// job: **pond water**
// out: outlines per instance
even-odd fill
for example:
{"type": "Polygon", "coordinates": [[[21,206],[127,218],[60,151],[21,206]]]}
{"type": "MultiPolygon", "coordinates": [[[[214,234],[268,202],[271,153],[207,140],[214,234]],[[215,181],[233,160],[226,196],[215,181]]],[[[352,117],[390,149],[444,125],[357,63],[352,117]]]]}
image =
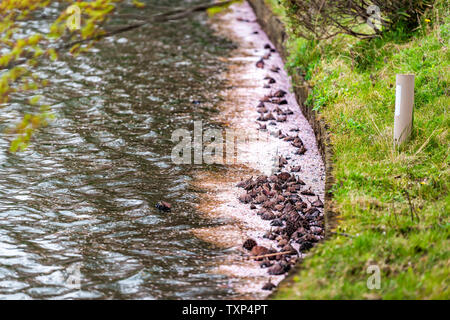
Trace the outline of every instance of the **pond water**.
{"type": "MultiPolygon", "coordinates": [[[[8,152],[10,136],[0,135],[0,298],[179,299],[214,299],[239,297],[230,286],[230,279],[210,271],[227,252],[195,237],[189,230],[221,224],[220,220],[205,219],[197,212],[196,206],[203,191],[192,186],[190,182],[200,168],[193,165],[175,165],[170,158],[172,147],[171,133],[180,128],[192,130],[194,120],[203,120],[205,126],[220,128],[220,124],[208,122],[218,112],[216,108],[223,84],[217,75],[226,68],[220,58],[228,53],[233,46],[230,42],[215,36],[206,23],[206,16],[201,15],[192,19],[149,26],[101,41],[90,54],[76,58],[64,57],[58,63],[40,68],[40,75],[51,79],[52,85],[43,92],[44,100],[51,104],[57,119],[37,134],[27,151],[14,154],[8,152]],[[164,199],[173,205],[172,213],[162,213],[155,209],[155,202],[164,199]]],[[[0,111],[3,128],[16,122],[25,108],[18,100],[0,111]]],[[[150,5],[138,13],[146,15],[161,11],[161,7],[173,7],[193,4],[187,1],[146,1],[150,5]]],[[[218,171],[223,168],[211,166],[208,170],[218,171]]]]}

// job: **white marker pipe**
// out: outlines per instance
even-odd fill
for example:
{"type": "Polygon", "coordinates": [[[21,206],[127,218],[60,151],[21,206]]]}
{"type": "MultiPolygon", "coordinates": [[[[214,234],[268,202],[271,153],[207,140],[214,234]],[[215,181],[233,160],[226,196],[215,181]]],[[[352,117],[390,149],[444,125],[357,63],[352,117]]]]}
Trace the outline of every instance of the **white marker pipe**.
{"type": "Polygon", "coordinates": [[[394,144],[400,145],[407,140],[410,136],[412,130],[413,120],[414,91],[414,75],[407,75],[397,74],[396,79],[396,97],[395,108],[394,131],[394,144]]]}

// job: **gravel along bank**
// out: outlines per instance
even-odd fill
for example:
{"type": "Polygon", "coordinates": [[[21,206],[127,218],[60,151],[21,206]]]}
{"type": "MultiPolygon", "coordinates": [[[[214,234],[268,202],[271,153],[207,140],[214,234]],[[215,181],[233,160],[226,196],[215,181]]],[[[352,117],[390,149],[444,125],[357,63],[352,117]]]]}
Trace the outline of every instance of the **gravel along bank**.
{"type": "Polygon", "coordinates": [[[292,267],[302,259],[307,251],[324,237],[324,221],[323,208],[325,169],[316,142],[313,130],[303,115],[291,90],[290,80],[283,67],[283,61],[256,20],[255,14],[247,2],[232,5],[228,11],[213,18],[212,23],[217,32],[233,41],[238,46],[227,59],[228,69],[223,76],[229,84],[223,95],[224,99],[218,119],[232,129],[246,136],[258,136],[260,139],[249,139],[240,147],[246,162],[227,166],[227,175],[198,174],[196,185],[208,191],[199,205],[205,213],[215,218],[227,219],[228,223],[216,228],[195,229],[195,235],[220,246],[232,249],[235,254],[231,254],[222,260],[216,271],[236,280],[230,285],[245,298],[264,298],[274,289],[292,267]]]}

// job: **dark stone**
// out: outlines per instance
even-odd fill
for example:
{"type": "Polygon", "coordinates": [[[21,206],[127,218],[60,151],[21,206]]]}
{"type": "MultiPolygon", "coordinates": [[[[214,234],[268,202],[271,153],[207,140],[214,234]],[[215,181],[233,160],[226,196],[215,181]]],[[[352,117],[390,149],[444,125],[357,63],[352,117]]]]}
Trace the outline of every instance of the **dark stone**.
{"type": "Polygon", "coordinates": [[[239,196],[239,201],[241,201],[243,203],[247,203],[251,202],[252,198],[249,194],[241,194],[243,195],[239,196]]]}
{"type": "Polygon", "coordinates": [[[260,263],[260,267],[263,268],[268,268],[274,265],[273,264],[273,263],[268,260],[269,259],[264,259],[263,262],[260,263]]]}
{"type": "Polygon", "coordinates": [[[275,118],[271,112],[268,113],[268,114],[264,116],[265,121],[274,120],[275,120],[275,118]]]}
{"type": "Polygon", "coordinates": [[[273,95],[273,97],[281,98],[285,96],[286,95],[286,91],[279,89],[281,90],[276,91],[273,95]]]}
{"type": "Polygon", "coordinates": [[[298,254],[298,252],[290,245],[288,244],[286,245],[282,248],[283,253],[284,252],[289,252],[291,254],[298,254]]]}
{"type": "Polygon", "coordinates": [[[266,290],[269,291],[273,290],[276,286],[272,283],[270,281],[265,284],[264,285],[262,288],[262,290],[266,290]]]}
{"type": "Polygon", "coordinates": [[[299,250],[302,252],[308,251],[309,250],[314,246],[312,242],[308,241],[301,241],[300,243],[299,250]]]}
{"type": "Polygon", "coordinates": [[[268,271],[269,274],[272,275],[281,275],[289,271],[290,267],[289,265],[282,262],[280,262],[271,267],[268,271]]]}
{"type": "Polygon", "coordinates": [[[257,242],[253,239],[250,238],[246,240],[243,244],[243,248],[244,248],[249,251],[253,249],[253,247],[257,246],[257,242]]]}
{"type": "Polygon", "coordinates": [[[275,219],[271,221],[270,225],[273,226],[279,227],[283,226],[283,222],[279,219],[275,219]]]}
{"type": "Polygon", "coordinates": [[[279,174],[278,177],[280,180],[284,180],[285,181],[289,179],[290,178],[290,174],[286,172],[283,172],[279,174]]]}
{"type": "Polygon", "coordinates": [[[256,67],[259,68],[263,69],[264,67],[264,61],[265,60],[261,59],[260,60],[256,62],[256,67]]]}
{"type": "Polygon", "coordinates": [[[276,218],[275,214],[271,212],[267,212],[265,213],[260,217],[264,220],[272,220],[276,218]]]}
{"type": "Polygon", "coordinates": [[[298,146],[297,145],[298,149],[295,153],[295,154],[300,155],[301,155],[305,154],[307,150],[306,149],[304,146],[298,146]]]}
{"type": "Polygon", "coordinates": [[[267,108],[263,107],[259,108],[257,110],[258,113],[263,114],[267,112],[268,111],[267,108]]]}
{"type": "Polygon", "coordinates": [[[260,175],[262,176],[258,176],[256,180],[257,183],[260,184],[267,182],[268,178],[266,175],[260,175]]]}
{"type": "MultiPolygon", "coordinates": [[[[270,253],[269,249],[263,246],[257,246],[259,245],[255,246],[251,249],[251,254],[254,256],[260,256],[265,255],[270,253]]],[[[260,261],[264,258],[258,258],[255,260],[260,261]]]]}

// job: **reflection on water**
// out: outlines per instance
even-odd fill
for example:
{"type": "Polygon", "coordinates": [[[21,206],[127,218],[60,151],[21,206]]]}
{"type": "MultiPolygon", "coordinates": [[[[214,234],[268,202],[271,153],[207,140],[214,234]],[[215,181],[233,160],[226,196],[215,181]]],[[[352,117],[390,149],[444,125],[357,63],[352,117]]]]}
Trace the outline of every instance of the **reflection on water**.
{"type": "MultiPolygon", "coordinates": [[[[14,154],[7,153],[9,143],[3,135],[0,140],[0,298],[211,298],[234,297],[227,278],[209,272],[224,252],[192,236],[190,229],[211,225],[215,222],[203,220],[194,210],[199,193],[188,185],[197,168],[190,166],[176,166],[170,161],[172,131],[179,128],[192,129],[194,119],[208,120],[215,111],[221,84],[216,76],[223,67],[217,58],[227,53],[232,44],[213,36],[205,23],[205,17],[153,26],[102,41],[90,55],[74,59],[66,58],[56,64],[41,68],[40,73],[52,81],[51,87],[44,92],[45,100],[52,105],[58,119],[38,134],[26,153],[14,154]],[[159,213],[153,205],[161,199],[171,202],[174,208],[171,213],[159,213]],[[81,276],[81,291],[72,283],[78,272],[81,276]]],[[[3,125],[12,123],[19,118],[18,110],[25,110],[19,103],[14,103],[0,111],[3,125]]],[[[160,6],[177,6],[188,1],[151,1],[160,6]]],[[[156,9],[150,7],[140,14],[149,14],[156,9]]]]}

